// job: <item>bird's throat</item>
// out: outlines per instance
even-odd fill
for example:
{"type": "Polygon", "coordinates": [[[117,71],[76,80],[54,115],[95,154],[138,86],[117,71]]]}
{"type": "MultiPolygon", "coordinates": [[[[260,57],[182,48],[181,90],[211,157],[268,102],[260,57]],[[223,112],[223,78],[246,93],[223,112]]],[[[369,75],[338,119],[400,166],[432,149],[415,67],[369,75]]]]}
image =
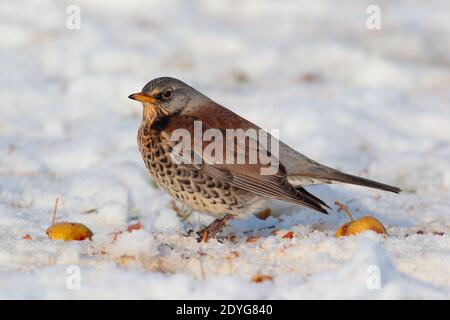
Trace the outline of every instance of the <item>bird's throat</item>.
{"type": "Polygon", "coordinates": [[[144,107],[143,116],[142,122],[146,128],[150,128],[150,129],[158,131],[158,132],[164,130],[169,120],[170,116],[169,116],[162,112],[159,108],[152,105],[147,105],[146,107],[144,103],[144,107]]]}
{"type": "Polygon", "coordinates": [[[144,121],[151,124],[152,123],[160,116],[160,112],[158,112],[158,108],[154,105],[146,102],[142,104],[144,104],[143,113],[143,121],[144,121]]]}

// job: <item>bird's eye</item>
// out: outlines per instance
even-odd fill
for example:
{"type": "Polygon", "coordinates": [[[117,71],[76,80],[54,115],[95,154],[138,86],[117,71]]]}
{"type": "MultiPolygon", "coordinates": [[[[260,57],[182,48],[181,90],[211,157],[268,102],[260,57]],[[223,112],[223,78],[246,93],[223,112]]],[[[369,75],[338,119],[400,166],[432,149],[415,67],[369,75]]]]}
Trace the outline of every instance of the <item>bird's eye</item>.
{"type": "Polygon", "coordinates": [[[167,89],[163,91],[162,96],[165,100],[166,100],[170,99],[173,95],[173,91],[171,89],[167,89]]]}

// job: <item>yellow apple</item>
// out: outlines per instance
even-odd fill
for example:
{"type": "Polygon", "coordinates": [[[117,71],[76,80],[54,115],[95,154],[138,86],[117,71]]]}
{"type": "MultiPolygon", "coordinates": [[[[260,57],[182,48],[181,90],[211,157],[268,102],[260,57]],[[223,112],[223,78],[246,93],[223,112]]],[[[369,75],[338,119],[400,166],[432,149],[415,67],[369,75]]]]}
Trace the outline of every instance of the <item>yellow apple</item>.
{"type": "Polygon", "coordinates": [[[49,239],[54,240],[59,240],[70,241],[74,240],[77,241],[81,241],[87,239],[91,240],[93,233],[89,228],[84,225],[80,223],[70,222],[63,222],[55,223],[56,216],[59,200],[58,196],[55,201],[51,226],[45,231],[49,239]]]}
{"type": "Polygon", "coordinates": [[[351,221],[343,225],[338,229],[335,235],[337,237],[355,235],[362,232],[370,230],[380,234],[387,234],[386,230],[382,223],[377,219],[371,216],[365,216],[359,219],[354,220],[350,212],[345,205],[342,204],[336,200],[335,204],[340,207],[341,207],[344,212],[346,212],[351,221]]]}
{"type": "Polygon", "coordinates": [[[50,226],[46,231],[47,236],[52,240],[56,240],[73,241],[71,240],[79,241],[89,239],[93,236],[93,232],[89,228],[84,225],[80,223],[68,222],[59,222],[61,223],[56,223],[50,226]]]}

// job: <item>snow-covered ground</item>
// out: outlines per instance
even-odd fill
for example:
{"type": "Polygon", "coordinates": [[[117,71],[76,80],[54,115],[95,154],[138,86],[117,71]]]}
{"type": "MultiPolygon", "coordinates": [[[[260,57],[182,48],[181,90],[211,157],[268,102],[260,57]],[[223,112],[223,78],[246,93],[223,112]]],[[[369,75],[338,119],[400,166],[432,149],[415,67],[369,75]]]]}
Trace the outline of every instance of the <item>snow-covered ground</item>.
{"type": "Polygon", "coordinates": [[[450,298],[450,6],[448,0],[420,1],[189,1],[78,1],[14,1],[0,0],[0,298],[381,298],[450,298]],[[281,139],[305,154],[325,164],[401,187],[405,191],[399,195],[344,185],[316,186],[307,189],[331,204],[336,200],[347,202],[356,217],[370,213],[384,223],[390,236],[384,238],[371,232],[336,240],[334,233],[347,219],[342,212],[324,216],[303,208],[273,203],[273,215],[264,221],[255,217],[233,222],[224,231],[225,240],[199,244],[187,231],[199,229],[211,220],[196,213],[183,220],[170,208],[170,198],[155,187],[146,172],[135,142],[142,106],[126,97],[157,76],[173,76],[184,80],[215,100],[265,128],[280,128],[281,139]],[[61,198],[58,220],[84,222],[95,234],[92,241],[64,242],[48,240],[45,233],[56,196],[61,198]],[[381,30],[367,30],[367,6],[373,4],[381,6],[381,30]],[[81,30],[66,28],[67,7],[73,3],[81,8],[81,30]],[[81,286],[79,290],[70,285],[74,269],[70,265],[80,266],[81,286]],[[253,275],[270,275],[274,280],[252,284],[253,275]],[[139,230],[113,235],[138,221],[143,227],[139,230]],[[295,234],[292,239],[282,238],[289,230],[295,234]],[[381,287],[373,286],[379,271],[381,287]],[[32,240],[21,239],[28,233],[32,240]]]}

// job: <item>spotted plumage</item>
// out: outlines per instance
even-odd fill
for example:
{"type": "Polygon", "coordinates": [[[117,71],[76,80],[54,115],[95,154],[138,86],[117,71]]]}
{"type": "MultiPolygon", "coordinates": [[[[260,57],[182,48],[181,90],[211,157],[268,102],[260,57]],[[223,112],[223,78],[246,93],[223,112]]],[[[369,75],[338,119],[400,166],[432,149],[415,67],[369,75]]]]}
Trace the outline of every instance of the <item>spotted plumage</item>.
{"type": "Polygon", "coordinates": [[[151,122],[144,119],[138,131],[138,143],[141,153],[143,159],[147,169],[159,187],[170,194],[174,198],[184,203],[193,209],[203,212],[207,212],[211,215],[219,218],[227,214],[239,216],[254,212],[262,206],[263,202],[261,198],[252,193],[210,176],[199,170],[186,166],[173,163],[171,157],[172,147],[170,142],[161,133],[161,128],[158,123],[151,122]]]}
{"type": "MultiPolygon", "coordinates": [[[[279,151],[276,156],[279,161],[277,170],[269,174],[262,174],[263,164],[259,162],[255,163],[233,164],[218,161],[215,155],[206,159],[204,154],[205,146],[202,142],[199,150],[192,146],[192,155],[207,160],[200,164],[176,164],[171,157],[173,145],[171,134],[178,129],[183,129],[192,134],[195,134],[194,123],[200,121],[203,125],[203,129],[214,129],[224,133],[227,129],[260,130],[259,127],[213,101],[196,90],[177,79],[164,77],[155,79],[146,84],[140,93],[130,95],[131,99],[141,101],[144,107],[143,116],[138,135],[138,144],[147,169],[161,188],[180,201],[197,210],[216,217],[233,216],[243,217],[256,212],[265,201],[272,198],[307,207],[326,214],[327,205],[323,201],[306,191],[302,186],[321,183],[349,183],[398,193],[401,189],[346,173],[323,165],[305,156],[279,141],[279,151]]],[[[256,136],[256,143],[258,151],[267,151],[269,155],[273,149],[262,150],[260,138],[256,136]]]]}

